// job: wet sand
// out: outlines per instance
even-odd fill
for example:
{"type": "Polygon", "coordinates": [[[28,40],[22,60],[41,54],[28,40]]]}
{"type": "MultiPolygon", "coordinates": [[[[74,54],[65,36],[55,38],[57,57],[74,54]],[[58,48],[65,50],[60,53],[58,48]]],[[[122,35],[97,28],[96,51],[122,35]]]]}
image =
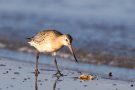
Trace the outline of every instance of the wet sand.
{"type": "MultiPolygon", "coordinates": [[[[37,81],[36,83],[36,78],[33,72],[34,70],[34,63],[29,63],[7,58],[2,58],[1,56],[0,61],[0,71],[1,69],[0,76],[1,80],[0,81],[0,90],[88,90],[92,89],[93,90],[135,90],[135,84],[134,82],[118,80],[108,79],[103,78],[99,76],[94,80],[84,81],[79,80],[77,77],[79,77],[80,73],[77,73],[79,72],[68,69],[63,69],[61,68],[62,73],[63,73],[67,76],[57,78],[52,75],[56,72],[56,69],[53,67],[47,65],[41,64],[39,66],[40,73],[38,77],[37,76],[37,81]]],[[[81,72],[84,73],[86,72],[81,72]]]]}

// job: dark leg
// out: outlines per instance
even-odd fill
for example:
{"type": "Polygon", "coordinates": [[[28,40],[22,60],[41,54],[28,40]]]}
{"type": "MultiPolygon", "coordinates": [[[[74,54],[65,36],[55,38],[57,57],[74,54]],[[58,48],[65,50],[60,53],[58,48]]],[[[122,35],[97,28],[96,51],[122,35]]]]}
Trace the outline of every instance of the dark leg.
{"type": "Polygon", "coordinates": [[[60,78],[60,76],[55,77],[57,78],[54,83],[53,86],[53,90],[56,90],[56,86],[58,82],[58,81],[60,78]]]}
{"type": "Polygon", "coordinates": [[[39,73],[38,68],[38,61],[39,57],[39,53],[38,51],[36,58],[36,63],[35,72],[35,76],[38,76],[39,73]]]}
{"type": "Polygon", "coordinates": [[[58,72],[54,75],[59,76],[63,76],[63,73],[62,75],[58,67],[56,57],[56,55],[54,60],[57,71],[58,72]]]}
{"type": "Polygon", "coordinates": [[[35,76],[35,90],[38,90],[38,76],[35,76]]]}

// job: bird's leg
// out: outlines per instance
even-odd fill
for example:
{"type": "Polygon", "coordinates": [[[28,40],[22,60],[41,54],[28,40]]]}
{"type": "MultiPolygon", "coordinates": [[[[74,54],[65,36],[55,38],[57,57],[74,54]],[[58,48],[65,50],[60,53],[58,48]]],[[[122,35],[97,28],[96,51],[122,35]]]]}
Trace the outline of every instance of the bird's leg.
{"type": "Polygon", "coordinates": [[[56,88],[58,81],[60,78],[60,76],[57,76],[55,81],[53,85],[53,90],[56,90],[56,88]]]}
{"type": "Polygon", "coordinates": [[[38,76],[35,76],[35,90],[38,90],[38,76]]]}
{"type": "Polygon", "coordinates": [[[39,51],[36,56],[36,61],[35,72],[35,76],[38,76],[39,72],[38,67],[38,63],[39,55],[39,51]]]}
{"type": "Polygon", "coordinates": [[[63,75],[60,71],[57,64],[56,55],[55,56],[54,62],[57,70],[57,73],[53,75],[59,76],[63,76],[63,75]]]}

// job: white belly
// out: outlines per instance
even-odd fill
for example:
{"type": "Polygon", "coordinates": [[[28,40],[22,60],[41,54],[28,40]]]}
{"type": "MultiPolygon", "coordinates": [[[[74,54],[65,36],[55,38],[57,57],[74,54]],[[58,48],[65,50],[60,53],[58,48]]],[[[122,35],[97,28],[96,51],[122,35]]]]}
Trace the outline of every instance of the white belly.
{"type": "Polygon", "coordinates": [[[48,44],[44,44],[40,45],[37,46],[37,50],[40,52],[53,52],[54,51],[51,44],[49,42],[48,44]]]}
{"type": "Polygon", "coordinates": [[[33,42],[29,42],[30,45],[35,47],[39,52],[53,52],[58,50],[60,48],[58,47],[52,47],[56,45],[51,45],[53,44],[49,42],[47,43],[37,44],[33,42]]]}

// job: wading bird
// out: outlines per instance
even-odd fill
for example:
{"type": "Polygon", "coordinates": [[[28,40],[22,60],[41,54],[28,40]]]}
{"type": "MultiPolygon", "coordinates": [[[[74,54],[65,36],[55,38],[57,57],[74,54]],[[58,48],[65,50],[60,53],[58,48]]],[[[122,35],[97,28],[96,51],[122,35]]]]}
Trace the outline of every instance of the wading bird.
{"type": "Polygon", "coordinates": [[[59,75],[62,76],[63,74],[62,75],[58,67],[56,59],[56,55],[57,51],[61,49],[63,46],[67,46],[71,52],[74,57],[76,62],[77,62],[76,56],[75,56],[71,43],[72,45],[72,40],[73,40],[71,36],[68,34],[63,34],[58,31],[54,30],[44,30],[38,33],[34,36],[30,38],[26,38],[29,39],[28,43],[32,46],[36,48],[37,52],[36,61],[35,72],[35,76],[37,76],[39,72],[38,69],[38,64],[39,54],[43,52],[45,52],[52,53],[52,54],[54,57],[54,61],[56,66],[57,72],[55,75],[59,75]]]}

